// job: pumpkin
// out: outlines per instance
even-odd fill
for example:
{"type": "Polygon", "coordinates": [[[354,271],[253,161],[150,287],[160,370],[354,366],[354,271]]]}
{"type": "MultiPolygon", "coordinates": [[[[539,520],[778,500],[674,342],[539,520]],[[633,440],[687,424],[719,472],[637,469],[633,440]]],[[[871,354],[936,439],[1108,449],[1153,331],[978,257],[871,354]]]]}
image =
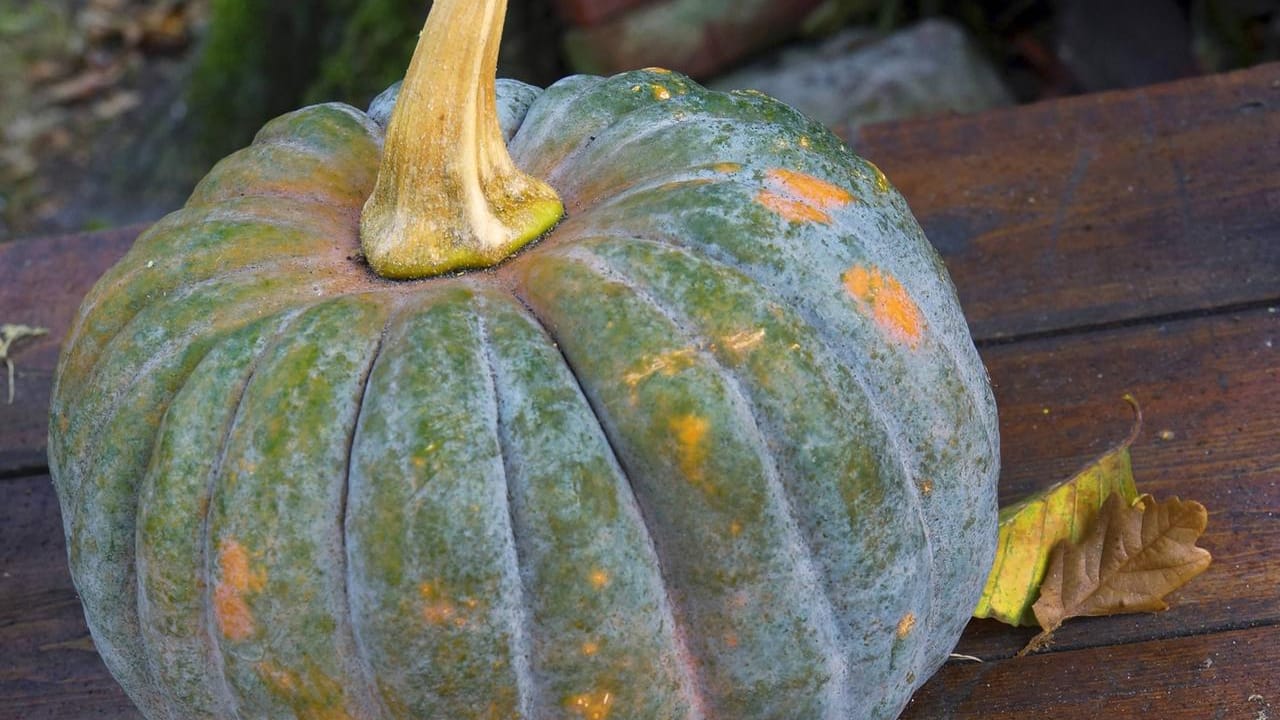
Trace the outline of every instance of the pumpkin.
{"type": "Polygon", "coordinates": [[[892,718],[949,653],[973,608],[994,553],[998,443],[993,400],[945,269],[886,177],[817,124],[759,93],[710,93],[683,76],[657,69],[564,80],[544,90],[493,80],[503,1],[437,0],[399,99],[381,98],[370,115],[339,103],[309,107],[269,122],[250,146],[217,164],[181,209],[154,225],[88,295],[64,346],[51,408],[50,462],[62,503],[72,571],[96,645],[110,670],[148,718],[567,718],[616,719],[892,718]]]}

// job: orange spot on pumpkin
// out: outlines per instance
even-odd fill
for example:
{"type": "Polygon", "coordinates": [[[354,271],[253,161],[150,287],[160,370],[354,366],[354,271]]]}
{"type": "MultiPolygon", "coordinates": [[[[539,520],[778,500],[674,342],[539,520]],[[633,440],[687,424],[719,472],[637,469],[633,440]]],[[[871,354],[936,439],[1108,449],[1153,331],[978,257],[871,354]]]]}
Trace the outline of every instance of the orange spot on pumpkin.
{"type": "Polygon", "coordinates": [[[722,163],[717,163],[712,166],[713,171],[726,174],[736,173],[742,169],[742,165],[740,163],[732,162],[720,162],[722,163]]]}
{"type": "Polygon", "coordinates": [[[924,319],[918,307],[898,280],[876,268],[856,265],[847,270],[842,277],[844,287],[862,309],[873,317],[878,326],[893,338],[912,347],[918,346],[923,331],[924,319]]]}
{"type": "Polygon", "coordinates": [[[599,650],[599,643],[595,641],[587,641],[581,644],[581,652],[587,656],[594,656],[599,650]]]}
{"type": "Polygon", "coordinates": [[[827,213],[813,206],[799,200],[793,199],[769,190],[761,190],[755,197],[756,202],[772,212],[789,221],[798,223],[807,222],[814,222],[824,224],[831,224],[831,218],[827,213]]]}
{"type": "Polygon", "coordinates": [[[647,359],[646,363],[640,368],[626,374],[622,379],[634,392],[639,384],[656,374],[669,377],[674,375],[693,365],[697,352],[695,348],[683,348],[665,352],[647,359]]]}
{"type": "Polygon", "coordinates": [[[740,332],[725,336],[721,340],[722,345],[726,348],[736,353],[744,353],[754,349],[762,343],[766,336],[766,331],[762,328],[754,330],[745,330],[740,332]]]}
{"type": "Polygon", "coordinates": [[[851,193],[843,188],[811,175],[783,168],[773,168],[766,173],[766,179],[771,188],[762,189],[756,196],[757,202],[785,219],[794,222],[814,222],[830,225],[832,219],[826,210],[847,205],[855,199],[851,193]]]}
{"type": "Polygon", "coordinates": [[[284,667],[268,660],[257,662],[254,667],[259,677],[271,692],[291,706],[297,717],[313,718],[317,720],[352,720],[352,715],[345,706],[342,687],[332,678],[322,672],[308,661],[305,670],[300,671],[284,667]]]}
{"type": "Polygon", "coordinates": [[[910,633],[916,623],[916,619],[913,613],[909,612],[902,617],[897,626],[896,630],[896,634],[899,639],[905,639],[910,633]]]}
{"type": "Polygon", "coordinates": [[[268,661],[261,661],[256,666],[256,670],[265,683],[272,687],[282,694],[293,694],[297,689],[299,684],[297,675],[268,661]]]}
{"type": "Polygon", "coordinates": [[[609,584],[610,580],[610,576],[606,571],[599,569],[594,569],[589,575],[588,579],[592,587],[597,591],[601,590],[609,584]]]}
{"type": "Polygon", "coordinates": [[[670,420],[669,427],[676,440],[678,461],[682,473],[691,480],[699,481],[703,478],[707,452],[705,440],[711,424],[704,418],[696,415],[683,415],[670,420]]]}
{"type": "Polygon", "coordinates": [[[565,703],[570,710],[586,720],[606,720],[611,713],[614,697],[611,692],[603,689],[571,696],[565,703]]]}
{"type": "Polygon", "coordinates": [[[443,625],[451,623],[460,626],[466,622],[461,618],[457,617],[458,611],[456,604],[444,596],[435,585],[429,582],[424,582],[419,585],[419,594],[423,601],[421,612],[424,620],[430,625],[443,625]]]}
{"type": "Polygon", "coordinates": [[[220,543],[218,557],[219,579],[215,586],[213,595],[215,618],[223,635],[234,641],[242,641],[248,638],[255,632],[256,626],[254,618],[245,598],[247,593],[260,591],[265,584],[265,573],[251,571],[249,554],[239,542],[228,538],[220,543]]]}
{"type": "Polygon", "coordinates": [[[782,168],[775,168],[768,171],[767,176],[768,180],[780,187],[789,195],[822,208],[840,207],[852,202],[855,198],[850,192],[836,185],[811,175],[782,168]]]}

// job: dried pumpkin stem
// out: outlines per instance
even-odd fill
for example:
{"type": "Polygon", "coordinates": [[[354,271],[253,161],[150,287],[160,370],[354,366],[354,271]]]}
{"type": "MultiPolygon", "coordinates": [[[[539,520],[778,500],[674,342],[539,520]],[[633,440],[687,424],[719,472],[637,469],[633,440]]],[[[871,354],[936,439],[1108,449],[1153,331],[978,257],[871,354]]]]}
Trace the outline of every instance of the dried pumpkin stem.
{"type": "Polygon", "coordinates": [[[563,206],[554,189],[517,169],[506,148],[497,117],[495,78],[506,0],[436,0],[423,30],[390,121],[376,185],[362,212],[361,247],[371,267],[382,276],[395,279],[417,279],[455,271],[493,266],[551,228],[563,216],[563,206]]]}

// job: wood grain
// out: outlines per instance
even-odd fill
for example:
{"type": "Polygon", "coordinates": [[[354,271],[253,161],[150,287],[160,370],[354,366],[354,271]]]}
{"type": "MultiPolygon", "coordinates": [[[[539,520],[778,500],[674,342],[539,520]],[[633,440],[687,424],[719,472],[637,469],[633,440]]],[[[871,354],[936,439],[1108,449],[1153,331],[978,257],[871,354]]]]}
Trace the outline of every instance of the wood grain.
{"type": "Polygon", "coordinates": [[[1063,720],[1067,718],[1154,718],[1165,720],[1255,719],[1271,717],[1280,707],[1280,627],[1270,626],[1198,636],[1044,654],[1020,659],[981,663],[951,661],[919,690],[901,720],[1063,720]]]}
{"type": "Polygon", "coordinates": [[[973,331],[980,338],[1015,336],[1280,298],[1280,125],[1280,62],[1248,70],[1130,91],[1083,96],[976,115],[870,126],[854,138],[858,151],[877,163],[907,198],[930,238],[947,260],[973,331]]]}
{"type": "Polygon", "coordinates": [[[78,598],[71,584],[58,504],[48,475],[13,479],[0,485],[0,720],[34,720],[98,717],[134,720],[141,717],[109,674],[92,644],[78,598]]]}

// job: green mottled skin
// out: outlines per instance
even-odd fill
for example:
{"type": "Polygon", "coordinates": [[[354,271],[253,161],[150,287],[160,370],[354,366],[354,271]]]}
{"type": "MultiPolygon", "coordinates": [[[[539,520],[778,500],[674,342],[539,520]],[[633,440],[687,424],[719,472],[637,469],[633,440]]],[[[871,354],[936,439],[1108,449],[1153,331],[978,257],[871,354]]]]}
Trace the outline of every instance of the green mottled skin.
{"type": "Polygon", "coordinates": [[[623,718],[711,720],[892,718],[945,658],[975,604],[994,549],[997,437],[991,394],[944,270],[898,194],[834,137],[785,106],[756,94],[712,94],[678,75],[648,70],[608,78],[572,77],[537,95],[526,86],[498,84],[513,159],[560,191],[569,216],[551,235],[494,270],[398,284],[375,277],[357,259],[359,211],[376,175],[383,130],[365,114],[341,105],[314,106],[272,121],[250,147],[218,164],[182,209],[151,228],[88,296],[62,356],[52,407],[50,460],[64,509],[72,571],[105,662],[148,718],[623,718]],[[909,343],[845,286],[849,268],[870,268],[900,284],[910,305],[909,343]],[[797,177],[802,211],[767,200],[782,178],[797,177]]]}

